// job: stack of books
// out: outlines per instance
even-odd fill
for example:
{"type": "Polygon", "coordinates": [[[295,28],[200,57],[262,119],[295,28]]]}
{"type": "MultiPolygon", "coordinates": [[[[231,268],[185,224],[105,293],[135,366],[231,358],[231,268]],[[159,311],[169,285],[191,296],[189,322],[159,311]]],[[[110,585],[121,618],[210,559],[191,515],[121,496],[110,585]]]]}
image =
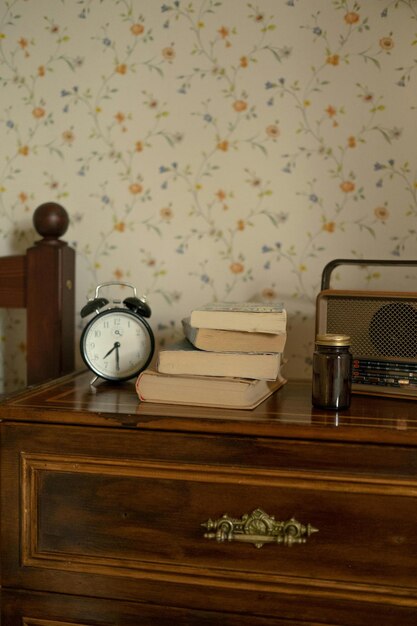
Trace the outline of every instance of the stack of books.
{"type": "Polygon", "coordinates": [[[204,406],[251,409],[258,405],[286,382],[282,375],[283,353],[287,337],[286,328],[287,317],[284,307],[278,304],[269,305],[248,302],[244,303],[212,303],[192,311],[190,316],[182,321],[184,336],[182,340],[159,350],[156,368],[146,370],[139,375],[136,386],[139,399],[146,402],[185,404],[204,406]]]}

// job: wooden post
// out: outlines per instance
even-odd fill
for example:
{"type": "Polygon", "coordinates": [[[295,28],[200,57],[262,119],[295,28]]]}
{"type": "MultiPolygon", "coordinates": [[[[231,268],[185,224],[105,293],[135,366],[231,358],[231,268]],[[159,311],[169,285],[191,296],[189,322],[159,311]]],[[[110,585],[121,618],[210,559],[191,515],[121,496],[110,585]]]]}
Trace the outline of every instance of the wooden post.
{"type": "Polygon", "coordinates": [[[68,215],[64,208],[58,204],[50,202],[39,206],[34,213],[33,220],[36,231],[43,237],[28,249],[26,257],[27,356],[27,383],[33,384],[68,373],[74,369],[75,305],[75,251],[59,238],[66,232],[69,222],[68,215]]]}

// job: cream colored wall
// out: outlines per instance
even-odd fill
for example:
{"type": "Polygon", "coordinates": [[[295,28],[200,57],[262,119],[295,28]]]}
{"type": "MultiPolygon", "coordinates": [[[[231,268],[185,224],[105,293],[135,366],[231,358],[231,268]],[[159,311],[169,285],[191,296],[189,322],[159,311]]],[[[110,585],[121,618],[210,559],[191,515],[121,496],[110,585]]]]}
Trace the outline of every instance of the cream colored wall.
{"type": "MultiPolygon", "coordinates": [[[[286,375],[308,377],[313,336],[314,305],[323,266],[334,257],[412,258],[415,254],[417,202],[416,145],[416,0],[258,0],[254,3],[237,0],[3,0],[0,7],[0,153],[0,254],[20,253],[34,238],[30,217],[36,206],[47,200],[62,202],[72,217],[66,239],[77,248],[77,312],[99,282],[116,279],[132,282],[151,304],[154,331],[161,342],[180,334],[180,320],[195,306],[214,299],[276,299],[284,301],[290,317],[286,375]]],[[[22,314],[2,312],[2,344],[7,388],[22,385],[24,341],[22,314]]],[[[364,284],[384,288],[382,271],[365,271],[364,284]]]]}

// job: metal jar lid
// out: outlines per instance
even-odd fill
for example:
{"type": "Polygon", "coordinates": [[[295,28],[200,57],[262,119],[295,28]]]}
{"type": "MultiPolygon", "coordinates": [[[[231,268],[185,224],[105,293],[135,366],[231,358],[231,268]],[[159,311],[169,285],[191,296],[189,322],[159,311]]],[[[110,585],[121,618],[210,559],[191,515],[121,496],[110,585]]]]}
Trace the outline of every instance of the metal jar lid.
{"type": "Polygon", "coordinates": [[[325,334],[320,334],[316,336],[316,344],[320,345],[335,346],[349,346],[351,343],[350,336],[342,334],[333,334],[327,333],[325,334]]]}

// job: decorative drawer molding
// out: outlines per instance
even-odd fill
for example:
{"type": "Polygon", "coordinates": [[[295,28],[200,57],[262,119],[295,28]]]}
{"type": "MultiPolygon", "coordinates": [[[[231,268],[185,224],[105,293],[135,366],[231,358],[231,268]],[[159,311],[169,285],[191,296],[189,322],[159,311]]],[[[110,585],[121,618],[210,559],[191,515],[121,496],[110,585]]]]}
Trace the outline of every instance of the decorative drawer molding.
{"type": "Polygon", "coordinates": [[[195,482],[218,483],[244,483],[249,485],[290,486],[294,489],[313,488],[320,491],[344,491],[384,495],[402,495],[406,497],[417,497],[417,478],[403,478],[399,479],[349,476],[310,471],[249,469],[236,467],[199,465],[190,463],[171,463],[117,459],[105,459],[89,457],[21,452],[23,477],[27,477],[33,472],[43,470],[47,471],[139,477],[165,477],[171,479],[191,480],[195,482]]]}
{"type": "Polygon", "coordinates": [[[21,452],[21,558],[23,568],[42,568],[68,572],[179,583],[263,593],[293,594],[374,602],[383,597],[384,604],[417,608],[417,590],[404,583],[416,578],[409,575],[415,564],[417,525],[411,518],[416,509],[417,479],[369,478],[285,470],[267,470],[123,460],[21,452]],[[202,524],[209,518],[228,514],[236,516],[259,507],[279,519],[296,518],[320,529],[305,545],[287,547],[265,545],[264,550],[254,551],[252,546],[236,542],[229,546],[206,541],[202,524]],[[396,581],[390,577],[389,570],[400,553],[403,570],[398,570],[396,581]],[[380,569],[379,579],[368,578],[366,558],[373,558],[372,571],[380,569]],[[396,510],[400,498],[402,514],[396,510]],[[409,511],[409,517],[403,520],[404,511],[409,511]]]}

